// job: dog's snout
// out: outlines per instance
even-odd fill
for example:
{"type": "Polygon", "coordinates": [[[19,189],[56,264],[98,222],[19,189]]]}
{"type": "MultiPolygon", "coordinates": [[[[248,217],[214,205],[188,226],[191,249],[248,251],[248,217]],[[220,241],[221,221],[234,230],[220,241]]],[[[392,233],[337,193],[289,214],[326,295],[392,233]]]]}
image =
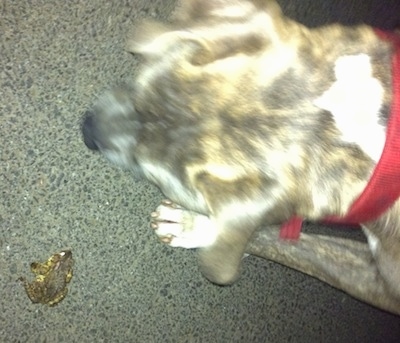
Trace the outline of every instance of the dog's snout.
{"type": "Polygon", "coordinates": [[[95,133],[96,131],[94,117],[93,112],[89,111],[85,113],[84,118],[82,125],[82,132],[84,140],[85,145],[90,149],[93,150],[99,150],[99,147],[95,139],[95,133]]]}

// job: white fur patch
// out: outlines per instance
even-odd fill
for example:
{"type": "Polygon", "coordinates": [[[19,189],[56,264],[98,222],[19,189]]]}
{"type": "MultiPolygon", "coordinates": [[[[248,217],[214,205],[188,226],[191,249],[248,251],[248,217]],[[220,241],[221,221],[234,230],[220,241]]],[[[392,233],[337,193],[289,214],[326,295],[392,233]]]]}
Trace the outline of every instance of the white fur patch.
{"type": "Polygon", "coordinates": [[[223,180],[225,180],[230,181],[238,179],[244,175],[245,175],[246,171],[241,166],[235,167],[237,166],[226,165],[215,163],[207,163],[202,169],[206,172],[212,175],[214,175],[223,180]]]}
{"type": "Polygon", "coordinates": [[[375,161],[379,161],[385,142],[385,128],[378,123],[378,115],[383,100],[384,90],[379,80],[373,77],[371,64],[369,56],[362,54],[357,55],[343,56],[338,59],[335,64],[335,73],[337,81],[314,102],[315,105],[332,113],[336,122],[337,127],[342,132],[342,139],[350,143],[355,143],[375,161]]]}
{"type": "Polygon", "coordinates": [[[379,243],[380,244],[378,239],[371,231],[364,227],[363,226],[363,230],[367,238],[369,247],[372,253],[372,254],[376,254],[377,251],[379,247],[379,243]]]}
{"type": "Polygon", "coordinates": [[[206,216],[190,211],[184,209],[179,207],[175,207],[160,205],[157,209],[158,217],[154,218],[156,220],[157,224],[156,234],[162,238],[171,236],[170,246],[176,247],[180,247],[188,249],[206,247],[210,246],[214,243],[217,236],[217,229],[214,222],[206,216]]]}
{"type": "Polygon", "coordinates": [[[225,17],[238,18],[246,16],[254,10],[254,6],[249,3],[236,3],[238,4],[233,4],[226,6],[221,9],[221,8],[216,9],[211,12],[212,14],[213,15],[221,17],[225,17]]]}

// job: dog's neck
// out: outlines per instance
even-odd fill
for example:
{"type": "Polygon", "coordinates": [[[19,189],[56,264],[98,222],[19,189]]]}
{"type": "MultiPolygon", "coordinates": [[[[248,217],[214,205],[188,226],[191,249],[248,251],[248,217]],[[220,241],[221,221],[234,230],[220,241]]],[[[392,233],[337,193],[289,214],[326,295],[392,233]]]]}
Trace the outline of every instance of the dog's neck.
{"type": "MultiPolygon", "coordinates": [[[[362,193],[353,204],[347,214],[343,217],[328,217],[326,222],[335,223],[358,224],[376,219],[390,208],[393,203],[400,197],[400,122],[400,35],[377,30],[376,33],[383,39],[392,41],[394,48],[394,52],[392,62],[392,92],[393,92],[390,116],[386,133],[386,142],[382,154],[366,187],[362,193]]],[[[294,216],[281,226],[280,238],[296,240],[300,237],[300,233],[303,219],[297,216],[294,216]]]]}

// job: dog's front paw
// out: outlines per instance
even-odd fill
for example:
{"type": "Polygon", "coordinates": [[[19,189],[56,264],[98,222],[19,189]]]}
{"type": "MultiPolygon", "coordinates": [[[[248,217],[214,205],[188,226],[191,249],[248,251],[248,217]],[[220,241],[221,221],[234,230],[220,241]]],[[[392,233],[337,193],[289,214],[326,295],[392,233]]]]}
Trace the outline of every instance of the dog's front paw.
{"type": "Polygon", "coordinates": [[[187,210],[174,203],[169,200],[164,200],[151,215],[151,226],[155,231],[161,241],[174,247],[182,247],[187,249],[205,247],[212,245],[215,240],[217,233],[214,223],[208,217],[192,211],[187,210]]]}

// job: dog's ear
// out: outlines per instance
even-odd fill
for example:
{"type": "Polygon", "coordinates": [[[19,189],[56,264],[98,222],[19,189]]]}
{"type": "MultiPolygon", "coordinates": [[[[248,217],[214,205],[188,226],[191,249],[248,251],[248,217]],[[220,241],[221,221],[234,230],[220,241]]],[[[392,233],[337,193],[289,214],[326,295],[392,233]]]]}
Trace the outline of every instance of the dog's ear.
{"type": "Polygon", "coordinates": [[[138,24],[134,31],[129,34],[126,46],[127,51],[132,53],[143,54],[151,54],[152,50],[157,51],[161,51],[160,46],[152,46],[152,43],[159,37],[168,32],[172,30],[167,24],[165,24],[151,20],[144,20],[138,24]]]}
{"type": "Polygon", "coordinates": [[[184,29],[180,29],[175,26],[151,21],[145,21],[139,26],[141,27],[131,34],[127,42],[126,48],[129,52],[140,55],[149,60],[153,58],[167,58],[168,54],[177,55],[182,59],[186,59],[191,63],[195,65],[205,64],[214,59],[212,55],[211,50],[206,41],[202,37],[184,29]]]}
{"type": "Polygon", "coordinates": [[[204,65],[217,60],[240,54],[248,55],[257,53],[267,45],[281,41],[281,37],[288,30],[286,22],[277,3],[271,0],[264,1],[226,0],[192,0],[184,2],[171,24],[162,24],[148,21],[141,24],[131,36],[127,45],[128,51],[142,55],[146,58],[159,57],[170,53],[180,56],[195,65],[204,65]]]}

